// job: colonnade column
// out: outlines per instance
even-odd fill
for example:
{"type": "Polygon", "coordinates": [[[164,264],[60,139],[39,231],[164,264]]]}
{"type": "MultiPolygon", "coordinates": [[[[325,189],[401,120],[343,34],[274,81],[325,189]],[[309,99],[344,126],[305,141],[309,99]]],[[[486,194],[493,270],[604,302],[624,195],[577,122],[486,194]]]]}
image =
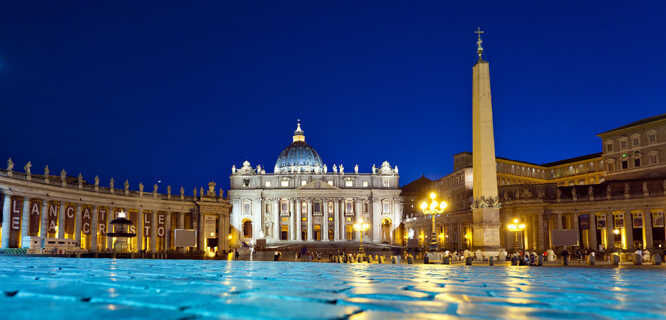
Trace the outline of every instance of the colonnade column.
{"type": "MultiPolygon", "coordinates": [[[[106,234],[107,233],[114,231],[110,229],[111,225],[110,222],[115,218],[114,209],[113,207],[109,207],[108,210],[105,225],[106,225],[105,230],[106,234]]],[[[106,236],[107,242],[107,247],[106,245],[107,250],[113,250],[113,238],[109,236],[106,236]]]]}
{"type": "Polygon", "coordinates": [[[334,208],[334,240],[339,242],[340,238],[340,228],[339,226],[341,222],[340,220],[339,213],[339,201],[336,197],[333,202],[334,208]]]}
{"type": "Polygon", "coordinates": [[[75,239],[79,245],[79,248],[81,245],[81,229],[82,207],[80,203],[79,202],[76,206],[75,221],[75,239]]]}
{"type": "MultiPolygon", "coordinates": [[[[166,216],[165,227],[165,246],[164,250],[165,252],[171,249],[172,238],[171,217],[172,213],[171,212],[167,212],[166,216]]],[[[218,239],[218,247],[220,243],[218,239]]],[[[218,236],[219,238],[219,233],[218,236]]]]}
{"type": "Polygon", "coordinates": [[[644,214],[643,215],[643,225],[645,229],[644,235],[645,235],[644,243],[646,249],[652,249],[653,247],[653,239],[652,222],[651,213],[649,210],[645,210],[644,214]]]}
{"type": "Polygon", "coordinates": [[[65,217],[65,203],[64,201],[60,201],[60,203],[58,215],[58,231],[57,238],[60,239],[64,239],[65,237],[64,219],[65,217]]]}
{"type": "Polygon", "coordinates": [[[218,230],[217,234],[218,244],[218,254],[221,254],[222,251],[225,250],[225,241],[226,236],[224,230],[224,216],[220,214],[218,216],[218,223],[217,228],[218,230]]]}
{"type": "Polygon", "coordinates": [[[555,225],[558,230],[562,230],[563,229],[562,220],[562,215],[561,213],[557,213],[556,216],[556,221],[555,225]]]}
{"type": "Polygon", "coordinates": [[[625,238],[627,249],[633,249],[633,223],[631,213],[625,210],[624,215],[624,220],[625,238]]]}
{"type": "Polygon", "coordinates": [[[614,217],[612,214],[608,213],[606,215],[606,238],[607,250],[610,250],[614,248],[614,235],[613,231],[614,227],[614,217]]]}
{"type": "Polygon", "coordinates": [[[324,241],[329,241],[328,234],[328,199],[323,199],[322,210],[323,210],[322,227],[321,225],[322,238],[320,238],[324,241]]]}
{"type": "Polygon", "coordinates": [[[40,222],[39,232],[39,236],[45,239],[47,238],[48,232],[47,220],[48,210],[48,200],[44,199],[46,200],[42,200],[42,210],[40,222]]]}
{"type": "Polygon", "coordinates": [[[144,227],[143,218],[143,209],[139,207],[137,214],[136,238],[137,240],[137,248],[138,252],[142,252],[143,250],[143,232],[144,234],[143,225],[144,227]]]}
{"type": "Polygon", "coordinates": [[[2,224],[2,231],[1,248],[8,248],[9,244],[10,232],[10,220],[11,200],[11,196],[8,194],[4,194],[2,224]]]}
{"type": "Polygon", "coordinates": [[[98,212],[98,206],[93,206],[92,209],[91,225],[90,230],[91,239],[90,242],[90,250],[93,252],[97,252],[97,232],[99,228],[98,225],[99,221],[98,212]]]}
{"type": "Polygon", "coordinates": [[[21,225],[20,240],[21,246],[19,247],[24,247],[25,245],[23,242],[24,237],[28,236],[29,235],[30,215],[30,203],[29,199],[27,196],[23,197],[23,207],[21,225]]]}
{"type": "MultiPolygon", "coordinates": [[[[307,202],[307,212],[308,222],[307,229],[308,227],[307,234],[307,240],[309,241],[313,241],[313,225],[312,216],[313,218],[312,211],[312,199],[308,199],[307,202]]],[[[321,233],[321,228],[320,231],[321,233]]]]}
{"type": "MultiPolygon", "coordinates": [[[[184,229],[184,223],[185,213],[181,212],[182,213],[178,213],[178,220],[177,225],[178,223],[178,229],[184,229]]],[[[179,252],[183,252],[184,250],[184,248],[179,248],[178,250],[179,252]]]]}
{"type": "Polygon", "coordinates": [[[592,213],[589,214],[590,219],[589,226],[589,233],[588,237],[590,249],[595,250],[599,249],[598,248],[597,243],[597,236],[596,238],[597,230],[596,221],[597,219],[596,214],[592,213]]]}
{"type": "MultiPolygon", "coordinates": [[[[154,254],[157,250],[156,251],[156,246],[157,240],[156,242],[157,216],[157,210],[152,210],[150,217],[151,217],[150,228],[150,234],[151,232],[150,239],[150,252],[154,254]]],[[[198,235],[198,230],[197,233],[198,235]]]]}
{"type": "Polygon", "coordinates": [[[273,215],[274,219],[273,232],[273,241],[277,241],[281,240],[281,230],[280,226],[281,220],[279,202],[281,201],[278,199],[273,199],[273,215]]]}

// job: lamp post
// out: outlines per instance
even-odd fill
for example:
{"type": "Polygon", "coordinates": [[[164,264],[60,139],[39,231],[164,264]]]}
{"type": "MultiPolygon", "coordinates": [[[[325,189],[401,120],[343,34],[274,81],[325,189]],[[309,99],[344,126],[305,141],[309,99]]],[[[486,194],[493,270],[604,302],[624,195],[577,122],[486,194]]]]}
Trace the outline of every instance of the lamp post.
{"type": "Polygon", "coordinates": [[[363,247],[363,233],[369,229],[369,224],[364,222],[363,219],[359,219],[353,226],[354,231],[360,231],[360,241],[359,252],[362,253],[364,252],[363,247]]]}
{"type": "Polygon", "coordinates": [[[522,231],[526,228],[525,224],[519,222],[519,219],[515,218],[514,220],[513,218],[513,223],[510,223],[507,227],[508,230],[514,232],[515,234],[515,242],[519,244],[519,248],[523,249],[522,248],[522,241],[519,241],[518,237],[518,233],[522,231]]]}
{"type": "Polygon", "coordinates": [[[443,200],[441,203],[436,200],[438,194],[431,192],[429,196],[430,200],[430,205],[425,200],[421,203],[420,207],[424,214],[425,215],[432,215],[431,243],[431,249],[436,249],[438,240],[437,239],[437,234],[435,228],[435,223],[436,215],[443,213],[448,204],[443,200]]]}

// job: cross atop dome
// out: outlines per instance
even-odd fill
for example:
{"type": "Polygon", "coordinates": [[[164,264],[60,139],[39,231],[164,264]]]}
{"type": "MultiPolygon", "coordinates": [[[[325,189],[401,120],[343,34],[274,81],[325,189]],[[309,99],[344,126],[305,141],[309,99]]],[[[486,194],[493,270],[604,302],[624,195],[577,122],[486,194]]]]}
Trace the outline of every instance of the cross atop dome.
{"type": "Polygon", "coordinates": [[[479,26],[476,31],[474,33],[478,35],[477,46],[477,53],[479,57],[479,59],[482,59],[483,48],[482,45],[483,41],[481,37],[481,35],[485,33],[479,26]]]}
{"type": "Polygon", "coordinates": [[[299,119],[297,119],[297,128],[294,133],[293,140],[294,144],[296,142],[305,142],[305,139],[304,132],[301,128],[301,120],[299,119]]]}

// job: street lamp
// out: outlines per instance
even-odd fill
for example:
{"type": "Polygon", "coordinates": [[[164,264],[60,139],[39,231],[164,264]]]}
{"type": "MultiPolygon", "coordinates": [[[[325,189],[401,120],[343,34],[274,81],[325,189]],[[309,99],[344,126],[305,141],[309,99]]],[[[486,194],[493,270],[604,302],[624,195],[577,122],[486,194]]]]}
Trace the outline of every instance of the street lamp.
{"type": "Polygon", "coordinates": [[[515,218],[512,223],[507,226],[507,229],[515,233],[515,242],[519,244],[521,249],[522,248],[522,244],[523,243],[519,242],[518,236],[518,233],[524,230],[526,226],[525,225],[524,223],[519,223],[519,219],[515,218]]]}
{"type": "Polygon", "coordinates": [[[353,226],[353,228],[356,232],[360,231],[360,243],[359,250],[362,254],[363,252],[363,244],[362,246],[363,238],[363,233],[369,229],[369,224],[364,222],[363,219],[359,219],[353,226]]]}
{"type": "Polygon", "coordinates": [[[444,200],[440,203],[436,200],[437,196],[435,192],[431,192],[429,196],[430,200],[430,205],[425,200],[421,203],[420,207],[424,214],[425,215],[432,215],[432,220],[431,249],[437,248],[437,236],[435,228],[435,221],[436,215],[443,213],[448,204],[444,200]]]}

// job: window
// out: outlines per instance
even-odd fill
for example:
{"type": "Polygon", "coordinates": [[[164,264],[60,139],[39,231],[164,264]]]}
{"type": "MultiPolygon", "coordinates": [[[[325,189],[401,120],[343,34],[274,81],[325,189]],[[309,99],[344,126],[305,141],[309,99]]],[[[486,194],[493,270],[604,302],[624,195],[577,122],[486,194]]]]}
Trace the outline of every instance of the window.
{"type": "Polygon", "coordinates": [[[390,186],[390,178],[383,178],[382,184],[384,188],[389,188],[390,186]]]}
{"type": "Polygon", "coordinates": [[[613,145],[612,143],[608,143],[606,147],[607,152],[612,152],[613,150],[613,145]]]}
{"type": "Polygon", "coordinates": [[[249,187],[250,183],[250,180],[248,179],[243,179],[243,186],[245,187],[249,187]]]}
{"type": "Polygon", "coordinates": [[[353,201],[351,200],[346,200],[345,203],[345,214],[353,214],[353,201]]]}
{"type": "Polygon", "coordinates": [[[638,146],[639,144],[640,139],[636,137],[632,139],[633,143],[633,146],[638,146]]]}
{"type": "Polygon", "coordinates": [[[627,142],[628,141],[625,140],[621,141],[621,149],[627,149],[628,145],[627,147],[627,142]]]}
{"type": "Polygon", "coordinates": [[[628,162],[627,160],[623,160],[622,163],[622,169],[627,169],[628,167],[628,162]]]}
{"type": "Polygon", "coordinates": [[[382,203],[382,212],[385,214],[390,214],[390,201],[388,200],[383,200],[382,203]]]}
{"type": "Polygon", "coordinates": [[[328,204],[327,209],[329,214],[333,214],[334,210],[334,207],[333,202],[328,202],[328,204]]]}
{"type": "Polygon", "coordinates": [[[301,210],[302,214],[305,213],[307,213],[308,207],[308,205],[306,201],[302,201],[301,204],[301,210]]]}
{"type": "Polygon", "coordinates": [[[245,200],[243,204],[243,215],[251,215],[251,201],[249,200],[245,200]]]}
{"type": "Polygon", "coordinates": [[[652,144],[656,143],[656,135],[655,133],[651,133],[649,136],[649,143],[652,144]]]}
{"type": "Polygon", "coordinates": [[[288,187],[289,185],[289,181],[287,180],[282,180],[281,182],[281,186],[284,187],[288,187]]]}
{"type": "Polygon", "coordinates": [[[271,181],[265,181],[265,187],[270,188],[271,186],[271,181]]]}
{"type": "Polygon", "coordinates": [[[270,214],[271,212],[271,204],[266,204],[265,209],[265,213],[266,213],[270,214]]]}
{"type": "Polygon", "coordinates": [[[640,158],[635,158],[634,161],[634,167],[640,167],[640,158]]]}
{"type": "Polygon", "coordinates": [[[280,210],[281,214],[287,214],[288,216],[289,210],[289,202],[286,200],[282,200],[281,203],[280,210]]]}
{"type": "Polygon", "coordinates": [[[319,202],[314,202],[313,205],[313,211],[314,213],[320,215],[322,211],[321,210],[321,203],[319,202]]]}
{"type": "Polygon", "coordinates": [[[345,180],[345,187],[353,187],[353,181],[351,180],[345,180]]]}
{"type": "Polygon", "coordinates": [[[363,181],[363,187],[366,188],[367,188],[369,184],[368,181],[363,181]]]}
{"type": "Polygon", "coordinates": [[[651,152],[649,156],[649,160],[650,164],[654,164],[653,165],[658,163],[657,154],[656,152],[651,152]]]}
{"type": "Polygon", "coordinates": [[[365,202],[364,205],[364,213],[367,213],[365,214],[369,213],[369,203],[365,202]]]}

